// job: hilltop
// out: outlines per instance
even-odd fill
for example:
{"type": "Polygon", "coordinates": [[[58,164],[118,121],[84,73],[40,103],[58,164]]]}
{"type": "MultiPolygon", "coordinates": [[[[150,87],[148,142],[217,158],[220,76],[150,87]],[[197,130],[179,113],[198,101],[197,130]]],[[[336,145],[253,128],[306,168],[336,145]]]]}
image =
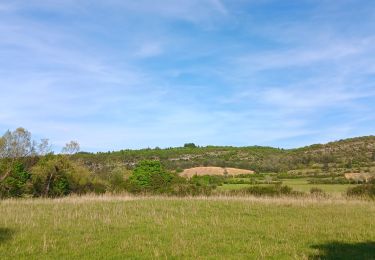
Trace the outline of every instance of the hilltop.
{"type": "Polygon", "coordinates": [[[82,162],[92,170],[99,174],[104,174],[110,170],[119,167],[132,169],[137,162],[144,159],[155,160],[160,160],[167,169],[179,172],[189,168],[203,166],[230,167],[261,172],[289,173],[294,174],[341,174],[345,172],[364,172],[375,171],[375,136],[365,136],[335,141],[324,144],[314,144],[309,146],[293,149],[287,149],[259,146],[236,147],[230,146],[210,146],[200,147],[193,145],[187,145],[183,147],[167,148],[163,149],[157,148],[151,149],[151,148],[136,150],[124,150],[109,152],[90,153],[82,152],[74,155],[74,159],[82,162]]]}

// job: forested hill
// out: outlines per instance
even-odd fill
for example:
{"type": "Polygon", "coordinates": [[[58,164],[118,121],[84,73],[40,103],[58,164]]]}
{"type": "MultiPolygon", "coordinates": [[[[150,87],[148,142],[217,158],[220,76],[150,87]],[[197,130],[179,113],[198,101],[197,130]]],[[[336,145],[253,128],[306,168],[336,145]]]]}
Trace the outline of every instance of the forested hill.
{"type": "Polygon", "coordinates": [[[242,147],[222,146],[215,146],[197,147],[193,144],[187,144],[183,147],[160,149],[161,148],[133,150],[123,150],[112,152],[94,154],[82,152],[74,155],[74,159],[81,161],[90,168],[98,173],[103,173],[108,171],[117,167],[123,167],[131,169],[137,162],[144,159],[159,160],[164,164],[167,169],[179,171],[188,168],[196,166],[210,166],[233,167],[254,170],[258,172],[301,172],[301,171],[313,173],[341,173],[345,171],[374,171],[371,167],[375,166],[375,136],[366,136],[336,141],[325,144],[317,144],[296,149],[285,149],[257,146],[242,147]]]}

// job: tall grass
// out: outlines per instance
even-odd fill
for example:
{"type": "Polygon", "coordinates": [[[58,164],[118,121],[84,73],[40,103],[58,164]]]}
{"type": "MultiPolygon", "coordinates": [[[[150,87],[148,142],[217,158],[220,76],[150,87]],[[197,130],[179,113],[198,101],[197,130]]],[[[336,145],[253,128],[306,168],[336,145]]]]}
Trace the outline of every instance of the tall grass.
{"type": "Polygon", "coordinates": [[[318,198],[276,198],[230,197],[225,196],[184,198],[164,197],[136,197],[128,195],[105,195],[99,196],[68,197],[59,199],[31,199],[17,200],[13,199],[0,201],[0,255],[2,259],[18,259],[73,258],[96,259],[151,258],[230,259],[261,258],[288,259],[306,259],[322,253],[317,245],[327,245],[333,241],[340,244],[356,245],[365,241],[375,241],[375,203],[370,201],[350,200],[335,198],[323,200],[318,198]]]}

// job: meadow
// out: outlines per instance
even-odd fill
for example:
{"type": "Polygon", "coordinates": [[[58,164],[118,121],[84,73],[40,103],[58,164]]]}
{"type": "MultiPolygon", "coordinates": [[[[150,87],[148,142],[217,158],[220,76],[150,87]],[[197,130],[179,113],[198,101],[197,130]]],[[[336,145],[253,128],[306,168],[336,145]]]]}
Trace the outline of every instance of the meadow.
{"type": "Polygon", "coordinates": [[[101,259],[105,258],[114,259],[130,258],[137,259],[151,258],[188,259],[303,259],[329,258],[334,256],[338,259],[370,259],[375,257],[375,205],[373,201],[340,199],[286,198],[222,197],[175,198],[171,197],[144,197],[103,195],[99,196],[69,197],[57,199],[8,199],[0,201],[0,254],[2,259],[101,259]]]}
{"type": "MultiPolygon", "coordinates": [[[[296,178],[292,179],[281,179],[282,184],[291,187],[293,190],[306,193],[309,193],[312,188],[316,188],[320,189],[330,195],[335,196],[341,196],[345,194],[348,188],[355,187],[355,184],[312,184],[308,182],[309,178],[296,178]]],[[[273,184],[223,184],[222,186],[218,186],[218,191],[225,191],[242,189],[248,187],[257,185],[260,186],[268,186],[273,184]]],[[[245,179],[247,178],[242,178],[245,179]]]]}

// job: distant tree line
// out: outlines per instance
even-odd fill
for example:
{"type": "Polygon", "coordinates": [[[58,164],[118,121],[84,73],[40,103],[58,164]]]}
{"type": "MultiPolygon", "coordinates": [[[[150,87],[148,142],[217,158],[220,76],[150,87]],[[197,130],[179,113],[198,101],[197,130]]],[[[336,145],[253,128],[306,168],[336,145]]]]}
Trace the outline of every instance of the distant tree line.
{"type": "MultiPolygon", "coordinates": [[[[30,132],[23,128],[18,128],[13,131],[6,131],[0,138],[0,197],[55,197],[76,194],[114,192],[123,192],[180,195],[190,195],[209,194],[219,185],[226,183],[239,183],[241,180],[231,180],[214,176],[194,177],[188,180],[181,177],[177,174],[184,169],[199,166],[208,166],[231,167],[254,170],[258,173],[278,173],[278,175],[291,177],[300,175],[317,177],[322,176],[332,176],[332,182],[337,182],[337,176],[342,176],[344,172],[375,171],[375,136],[364,137],[295,149],[286,150],[277,148],[254,146],[246,147],[214,146],[199,147],[192,143],[186,143],[183,147],[160,149],[123,150],[115,152],[99,153],[94,154],[80,151],[80,144],[75,141],[68,142],[63,148],[60,154],[53,154],[48,138],[37,141],[33,140],[30,132]]],[[[245,183],[258,183],[259,181],[249,180],[245,183]]],[[[278,182],[272,179],[269,183],[278,182]]]]}

